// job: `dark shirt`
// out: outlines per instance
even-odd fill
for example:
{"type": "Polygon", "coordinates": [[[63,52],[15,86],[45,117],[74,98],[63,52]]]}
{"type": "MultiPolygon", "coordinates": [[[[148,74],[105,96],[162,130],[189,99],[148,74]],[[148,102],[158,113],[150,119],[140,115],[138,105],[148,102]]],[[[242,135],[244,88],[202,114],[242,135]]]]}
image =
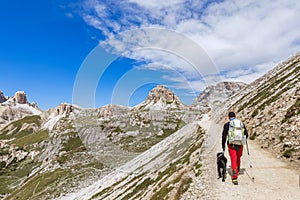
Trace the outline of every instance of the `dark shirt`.
{"type": "MultiPolygon", "coordinates": [[[[222,138],[222,149],[225,150],[225,144],[227,139],[227,135],[229,130],[229,123],[231,122],[226,122],[228,123],[225,123],[223,127],[222,138]]],[[[244,129],[244,136],[245,134],[246,138],[248,138],[248,134],[245,124],[244,127],[245,131],[244,129]]]]}

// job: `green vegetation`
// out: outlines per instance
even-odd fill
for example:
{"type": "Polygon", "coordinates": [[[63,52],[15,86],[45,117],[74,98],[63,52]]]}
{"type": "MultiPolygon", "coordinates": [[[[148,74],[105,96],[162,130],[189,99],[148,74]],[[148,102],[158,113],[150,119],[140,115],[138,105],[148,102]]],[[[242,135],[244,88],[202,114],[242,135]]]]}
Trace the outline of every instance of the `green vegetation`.
{"type": "Polygon", "coordinates": [[[123,131],[119,126],[115,128],[112,132],[123,133],[125,132],[123,131]]]}
{"type": "Polygon", "coordinates": [[[175,189],[174,185],[173,187],[169,185],[173,185],[179,182],[180,184],[178,188],[177,187],[176,190],[177,190],[175,195],[174,200],[179,200],[183,194],[187,191],[189,187],[192,182],[192,178],[182,178],[184,173],[182,173],[178,175],[178,176],[155,192],[151,198],[151,200],[164,199],[168,199],[168,195],[171,191],[175,189]]]}
{"type": "Polygon", "coordinates": [[[198,134],[195,140],[196,141],[198,142],[194,142],[190,147],[188,151],[187,156],[186,154],[182,162],[185,163],[189,164],[190,160],[190,157],[192,154],[193,153],[200,148],[201,148],[202,145],[204,141],[203,136],[204,136],[204,132],[202,128],[200,126],[197,131],[198,134]]]}
{"type": "Polygon", "coordinates": [[[98,193],[97,193],[90,198],[90,199],[94,199],[97,198],[101,197],[101,200],[102,199],[106,198],[109,192],[113,190],[115,186],[119,185],[120,183],[127,179],[127,176],[125,177],[119,181],[115,183],[110,187],[108,187],[104,189],[98,193]],[[100,196],[105,195],[103,194],[107,194],[103,197],[100,196]]]}
{"type": "Polygon", "coordinates": [[[10,195],[7,199],[43,199],[42,197],[49,193],[53,194],[57,193],[57,194],[61,191],[57,190],[57,185],[63,181],[66,177],[71,175],[71,172],[66,170],[59,169],[55,170],[55,171],[37,175],[33,178],[26,182],[24,186],[20,188],[19,188],[10,195]]]}
{"type": "MultiPolygon", "coordinates": [[[[113,138],[110,134],[108,137],[113,143],[121,147],[123,150],[131,152],[135,152],[140,153],[145,151],[172,134],[177,131],[183,126],[186,124],[181,120],[183,119],[171,119],[173,120],[165,121],[160,122],[162,123],[166,126],[170,124],[171,123],[176,125],[177,126],[173,129],[165,128],[161,129],[163,130],[163,134],[161,135],[153,135],[150,137],[130,136],[126,136],[122,137],[118,140],[113,140],[113,138]]],[[[146,134],[153,131],[152,129],[148,127],[144,127],[140,128],[139,126],[130,126],[123,130],[118,127],[117,127],[112,131],[114,132],[118,132],[137,131],[138,129],[140,135],[146,134]]]]}
{"type": "Polygon", "coordinates": [[[189,187],[192,182],[192,178],[188,177],[190,178],[183,178],[181,181],[181,183],[176,193],[175,200],[180,200],[181,196],[187,191],[189,187]]]}
{"type": "MultiPolygon", "coordinates": [[[[35,200],[44,199],[53,199],[59,196],[60,194],[65,192],[64,188],[77,187],[79,181],[85,179],[89,176],[95,176],[95,173],[90,173],[96,171],[93,169],[100,169],[104,168],[104,164],[96,160],[92,162],[85,164],[78,164],[74,165],[67,169],[61,169],[61,168],[51,171],[45,172],[41,174],[37,173],[29,178],[23,183],[22,188],[20,185],[14,184],[15,188],[10,191],[11,195],[6,199],[37,199],[35,200]]],[[[7,177],[7,180],[11,179],[12,175],[9,177],[7,177]]]]}
{"type": "Polygon", "coordinates": [[[249,139],[252,140],[256,140],[254,139],[258,136],[257,135],[255,131],[254,133],[250,135],[249,139]]]}
{"type": "Polygon", "coordinates": [[[40,163],[34,160],[29,159],[25,159],[25,160],[18,162],[14,161],[6,168],[0,170],[0,175],[3,176],[12,176],[21,178],[27,176],[29,172],[31,172],[33,168],[37,167],[40,163]]]}
{"type": "Polygon", "coordinates": [[[253,111],[251,115],[252,119],[253,118],[259,113],[259,110],[257,109],[253,111]]]}
{"type": "Polygon", "coordinates": [[[201,163],[195,163],[195,176],[197,177],[201,175],[202,171],[201,169],[202,165],[201,163]]]}
{"type": "Polygon", "coordinates": [[[3,194],[9,193],[13,191],[14,190],[12,186],[17,183],[20,179],[25,177],[28,176],[31,171],[40,165],[40,163],[34,160],[29,159],[25,159],[25,160],[18,162],[14,162],[5,168],[0,169],[0,193],[3,194]]]}
{"type": "Polygon", "coordinates": [[[102,162],[96,161],[97,162],[92,162],[88,164],[83,166],[83,168],[86,168],[91,167],[97,169],[103,169],[104,168],[104,164],[102,162]]]}
{"type": "Polygon", "coordinates": [[[13,122],[11,123],[1,130],[2,134],[0,136],[0,140],[9,139],[15,138],[18,139],[25,136],[30,134],[34,132],[33,128],[23,129],[25,130],[20,131],[23,125],[26,124],[32,124],[38,127],[42,126],[41,125],[41,120],[40,116],[36,115],[32,115],[34,116],[28,116],[21,119],[13,122]],[[12,131],[8,136],[7,134],[11,131],[12,131]],[[13,130],[10,128],[13,127],[13,130]]]}
{"type": "MultiPolygon", "coordinates": [[[[296,82],[292,79],[287,79],[290,77],[297,74],[300,70],[300,66],[295,67],[295,70],[290,70],[292,71],[281,78],[277,77],[286,71],[294,67],[296,63],[292,63],[291,65],[286,67],[282,71],[277,73],[276,76],[272,77],[269,82],[271,83],[260,86],[256,95],[239,108],[238,113],[242,110],[247,107],[250,107],[261,104],[257,109],[258,110],[262,110],[271,103],[275,101],[280,98],[281,95],[289,89],[294,87],[294,86],[296,82]],[[275,88],[281,88],[280,92],[274,93],[273,89],[277,89],[275,88]]],[[[252,117],[256,116],[257,112],[259,111],[255,111],[252,117]]]]}
{"type": "Polygon", "coordinates": [[[104,189],[98,193],[97,193],[90,198],[90,199],[94,199],[100,197],[104,194],[108,193],[111,189],[111,187],[108,187],[104,189]]]}
{"type": "Polygon", "coordinates": [[[70,131],[75,130],[75,129],[71,121],[70,121],[65,117],[64,117],[60,119],[53,128],[53,130],[60,131],[62,132],[68,130],[70,131]]]}
{"type": "Polygon", "coordinates": [[[71,160],[76,160],[76,155],[80,156],[81,155],[76,153],[78,153],[86,151],[86,149],[77,133],[73,131],[63,134],[66,135],[68,139],[62,142],[62,149],[59,151],[63,152],[64,151],[68,153],[61,155],[55,159],[57,160],[59,164],[64,164],[71,160]]]}
{"type": "Polygon", "coordinates": [[[254,117],[260,112],[258,111],[264,110],[266,106],[268,106],[273,102],[274,102],[279,99],[284,92],[288,91],[291,87],[292,86],[288,86],[284,87],[285,85],[285,83],[282,84],[278,87],[280,88],[284,88],[278,92],[274,95],[269,98],[260,105],[259,105],[257,109],[255,110],[254,111],[251,116],[254,117]]]}
{"type": "Polygon", "coordinates": [[[5,161],[1,161],[0,164],[0,170],[6,166],[6,162],[5,161]]]}
{"type": "MultiPolygon", "coordinates": [[[[197,137],[194,139],[195,143],[192,143],[189,148],[187,152],[175,162],[171,163],[170,163],[169,167],[164,170],[163,172],[159,172],[159,173],[155,181],[155,182],[159,182],[158,183],[159,188],[161,185],[165,180],[176,172],[177,172],[181,169],[183,164],[189,164],[191,155],[202,146],[203,140],[203,131],[200,126],[197,132],[197,137]]],[[[167,186],[169,185],[165,185],[165,186],[158,191],[157,191],[155,195],[160,197],[164,197],[168,194],[166,192],[170,193],[169,192],[169,191],[173,190],[167,186]]],[[[195,166],[199,175],[201,174],[201,164],[195,164],[195,166]]],[[[178,193],[178,195],[187,190],[183,190],[184,186],[182,186],[182,187],[178,193]]],[[[190,185],[188,184],[187,188],[190,185]]],[[[186,185],[185,182],[184,185],[186,185]]]]}
{"type": "MultiPolygon", "coordinates": [[[[121,196],[128,191],[132,191],[132,189],[136,187],[136,186],[143,178],[144,175],[145,177],[145,173],[143,173],[133,178],[128,182],[125,184],[128,185],[132,184],[128,189],[127,187],[126,191],[123,191],[125,192],[120,194],[114,199],[120,199],[121,196]],[[131,183],[136,182],[133,184],[131,183]]],[[[114,185],[116,185],[115,183],[114,185]]]]}
{"type": "Polygon", "coordinates": [[[0,176],[0,194],[6,194],[12,192],[13,190],[10,186],[19,181],[19,178],[15,177],[12,177],[0,176]]]}
{"type": "Polygon", "coordinates": [[[12,124],[17,127],[22,126],[22,124],[26,123],[27,124],[35,124],[39,126],[41,125],[41,117],[38,115],[34,115],[30,116],[27,116],[19,120],[15,121],[10,124],[12,124]]]}
{"type": "Polygon", "coordinates": [[[288,149],[283,152],[283,156],[287,158],[290,158],[292,155],[293,151],[295,151],[295,149],[294,148],[290,148],[288,149]]]}
{"type": "Polygon", "coordinates": [[[0,156],[8,155],[9,153],[9,151],[5,149],[2,149],[1,147],[0,152],[0,156]]]}
{"type": "MultiPolygon", "coordinates": [[[[171,176],[171,175],[177,171],[177,165],[181,162],[179,161],[178,161],[174,163],[170,163],[168,168],[166,168],[163,172],[159,172],[159,173],[155,181],[156,182],[160,182],[158,181],[162,180],[162,178],[166,176],[167,177],[171,176]]],[[[160,187],[160,184],[159,185],[160,187]]]]}
{"type": "MultiPolygon", "coordinates": [[[[70,158],[74,159],[74,157],[76,154],[77,153],[85,151],[86,149],[81,140],[79,136],[74,136],[76,137],[68,138],[70,139],[64,142],[66,143],[63,143],[63,147],[61,150],[61,151],[65,151],[69,153],[62,155],[61,156],[56,158],[59,164],[63,164],[68,162],[68,161],[72,159],[70,158]]],[[[71,135],[75,132],[70,132],[72,133],[66,133],[73,136],[75,135],[71,135]]]]}
{"type": "Polygon", "coordinates": [[[285,136],[284,135],[280,135],[279,138],[280,142],[282,142],[285,138],[285,136]]]}
{"type": "Polygon", "coordinates": [[[129,193],[122,198],[122,200],[126,200],[129,199],[135,195],[139,193],[141,193],[145,190],[152,184],[154,183],[154,180],[153,180],[149,178],[146,179],[141,183],[135,186],[135,188],[131,191],[133,192],[129,193]]]}
{"type": "Polygon", "coordinates": [[[13,141],[11,142],[14,144],[21,147],[27,145],[31,145],[37,143],[39,143],[49,138],[49,134],[48,130],[41,130],[37,132],[35,132],[30,134],[13,141]]]}
{"type": "Polygon", "coordinates": [[[153,195],[150,200],[161,200],[165,199],[170,192],[171,191],[175,188],[172,185],[170,188],[170,183],[160,188],[160,190],[153,194],[153,195]]]}
{"type": "Polygon", "coordinates": [[[72,152],[70,151],[74,152],[72,153],[80,151],[85,150],[85,149],[81,140],[79,136],[76,137],[72,138],[71,138],[65,143],[63,143],[63,147],[65,147],[61,150],[63,151],[72,152]]]}

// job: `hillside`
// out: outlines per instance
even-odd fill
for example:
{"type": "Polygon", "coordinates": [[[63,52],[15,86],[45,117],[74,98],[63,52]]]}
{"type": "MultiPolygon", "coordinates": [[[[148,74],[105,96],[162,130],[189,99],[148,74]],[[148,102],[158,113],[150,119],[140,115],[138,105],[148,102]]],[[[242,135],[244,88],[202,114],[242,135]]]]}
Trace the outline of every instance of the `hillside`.
{"type": "Polygon", "coordinates": [[[87,199],[162,199],[166,198],[171,199],[179,199],[188,188],[192,181],[191,177],[195,177],[201,175],[201,166],[199,157],[197,156],[202,147],[204,133],[197,123],[191,123],[182,128],[159,143],[155,145],[145,152],[115,170],[92,185],[71,194],[58,198],[61,199],[78,199],[82,200],[87,199]]]}
{"type": "Polygon", "coordinates": [[[280,157],[296,160],[300,160],[300,142],[298,138],[300,134],[300,52],[294,56],[281,63],[265,75],[252,83],[250,85],[244,92],[239,94],[232,98],[231,105],[228,106],[227,110],[235,110],[240,118],[246,123],[251,135],[250,139],[255,140],[260,143],[262,148],[265,148],[276,153],[280,157]]]}
{"type": "MultiPolygon", "coordinates": [[[[0,193],[7,199],[52,199],[88,186],[96,182],[134,158],[170,136],[192,122],[201,118],[201,113],[188,110],[181,110],[177,106],[182,104],[172,92],[160,86],[150,92],[142,107],[129,108],[117,105],[109,105],[96,109],[85,109],[67,103],[63,103],[57,107],[45,111],[38,115],[31,115],[9,123],[0,131],[1,151],[0,159],[1,163],[1,176],[0,193]],[[164,109],[157,109],[156,99],[162,104],[164,109]],[[64,185],[62,189],[56,190],[60,185],[64,185]],[[155,91],[169,91],[166,93],[155,91]],[[165,95],[169,96],[165,102],[165,95]]],[[[165,164],[160,159],[157,164],[165,164]]],[[[182,155],[188,152],[182,151],[182,155]]]]}

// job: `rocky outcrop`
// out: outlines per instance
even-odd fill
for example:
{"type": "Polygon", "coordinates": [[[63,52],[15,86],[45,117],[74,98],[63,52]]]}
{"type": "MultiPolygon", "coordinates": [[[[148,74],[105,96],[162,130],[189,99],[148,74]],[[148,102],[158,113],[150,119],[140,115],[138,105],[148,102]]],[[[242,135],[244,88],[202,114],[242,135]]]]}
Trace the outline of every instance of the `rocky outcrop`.
{"type": "Polygon", "coordinates": [[[7,100],[7,96],[6,98],[1,90],[0,92],[0,103],[2,103],[6,101],[7,100]]]}
{"type": "Polygon", "coordinates": [[[0,162],[1,164],[0,169],[4,168],[10,165],[14,162],[19,162],[23,160],[27,157],[28,153],[25,150],[13,145],[6,144],[6,141],[2,140],[0,140],[0,151],[1,149],[0,162]]]}
{"type": "Polygon", "coordinates": [[[174,93],[174,92],[162,85],[158,85],[150,91],[145,101],[137,106],[140,109],[158,110],[175,109],[182,109],[186,108],[186,107],[174,93]]]}
{"type": "Polygon", "coordinates": [[[10,99],[12,99],[14,103],[25,104],[29,103],[27,101],[26,93],[23,91],[19,91],[15,93],[15,95],[10,99]]]}
{"type": "Polygon", "coordinates": [[[204,91],[199,95],[192,105],[193,107],[203,111],[205,112],[209,111],[213,108],[220,105],[230,97],[244,89],[247,85],[247,84],[239,82],[220,82],[218,84],[206,87],[204,91]]]}
{"type": "Polygon", "coordinates": [[[38,115],[42,113],[42,110],[38,108],[37,104],[35,103],[28,103],[26,93],[23,91],[17,91],[14,96],[9,98],[4,96],[1,92],[0,95],[0,99],[5,100],[5,101],[0,104],[0,129],[4,127],[9,123],[15,120],[17,120],[30,115],[38,115]]]}
{"type": "Polygon", "coordinates": [[[98,113],[98,117],[105,117],[103,118],[110,117],[120,115],[122,115],[127,113],[131,110],[127,107],[118,105],[110,104],[105,106],[104,106],[98,109],[97,108],[98,113]]]}
{"type": "Polygon", "coordinates": [[[57,114],[70,114],[73,110],[73,106],[71,104],[65,103],[63,103],[59,105],[56,109],[57,114]]]}

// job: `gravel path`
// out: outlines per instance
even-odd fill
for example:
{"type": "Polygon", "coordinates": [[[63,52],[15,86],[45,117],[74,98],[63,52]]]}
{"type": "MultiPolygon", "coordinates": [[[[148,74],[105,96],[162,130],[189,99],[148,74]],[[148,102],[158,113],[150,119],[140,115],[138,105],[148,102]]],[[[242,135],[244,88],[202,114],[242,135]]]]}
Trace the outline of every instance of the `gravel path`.
{"type": "MultiPolygon", "coordinates": [[[[257,200],[262,199],[283,200],[300,199],[300,176],[299,172],[290,168],[288,164],[276,158],[270,153],[262,149],[256,144],[250,141],[249,144],[251,160],[248,157],[246,149],[244,149],[241,166],[242,170],[241,174],[239,177],[239,185],[233,185],[229,174],[227,174],[227,180],[224,182],[217,178],[216,161],[216,153],[221,151],[221,136],[222,126],[218,125],[211,121],[208,115],[205,115],[200,123],[201,126],[207,131],[206,140],[203,148],[202,157],[204,170],[201,177],[196,179],[183,199],[218,199],[223,200],[238,199],[257,200]],[[254,168],[250,168],[250,161],[253,167],[254,168]],[[252,177],[254,177],[254,182],[252,181],[252,177]]],[[[227,168],[230,168],[230,159],[226,147],[225,155],[228,159],[227,168]]]]}

